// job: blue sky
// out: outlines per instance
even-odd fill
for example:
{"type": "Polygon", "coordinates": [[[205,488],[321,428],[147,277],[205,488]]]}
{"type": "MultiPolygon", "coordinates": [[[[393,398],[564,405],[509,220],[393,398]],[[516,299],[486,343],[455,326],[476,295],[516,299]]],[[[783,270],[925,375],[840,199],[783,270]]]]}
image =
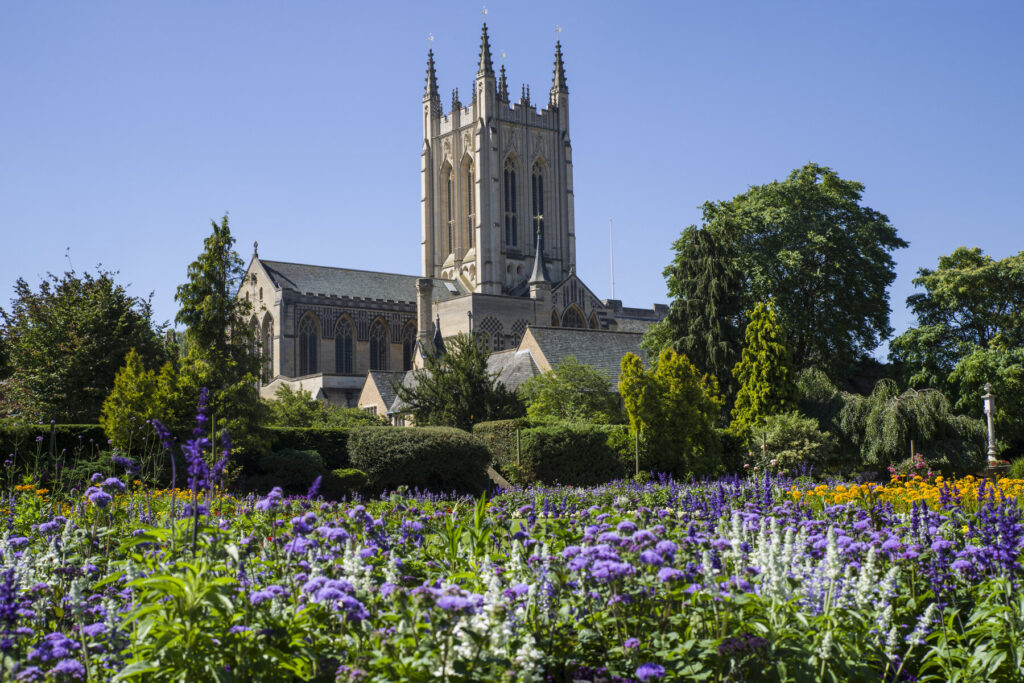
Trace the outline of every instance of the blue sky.
{"type": "MultiPolygon", "coordinates": [[[[0,305],[6,306],[17,276],[36,284],[47,271],[62,272],[70,261],[78,271],[103,263],[142,296],[152,291],[158,320],[174,318],[173,294],[209,230],[209,221],[229,211],[239,250],[247,260],[255,239],[266,258],[414,274],[418,272],[420,112],[428,34],[433,34],[439,82],[447,110],[452,87],[468,93],[479,52],[480,3],[261,1],[91,2],[7,2],[0,4],[0,305]]],[[[890,292],[896,331],[914,322],[904,306],[915,272],[960,245],[978,246],[999,258],[1024,249],[1024,79],[1024,2],[518,2],[489,2],[487,18],[496,61],[501,50],[514,93],[524,81],[541,102],[550,86],[555,26],[560,24],[570,95],[579,273],[602,298],[610,296],[608,218],[615,219],[616,297],[633,306],[668,301],[661,271],[671,258],[670,245],[684,226],[699,221],[702,201],[726,199],[814,160],[866,185],[865,204],[886,214],[911,246],[896,253],[898,277],[890,292]]]]}

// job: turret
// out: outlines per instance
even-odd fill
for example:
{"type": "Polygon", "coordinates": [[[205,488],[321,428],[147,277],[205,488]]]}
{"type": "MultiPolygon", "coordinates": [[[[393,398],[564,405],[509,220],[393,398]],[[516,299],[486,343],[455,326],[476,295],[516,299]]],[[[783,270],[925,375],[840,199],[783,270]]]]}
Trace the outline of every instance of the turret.
{"type": "Polygon", "coordinates": [[[536,247],[533,271],[531,275],[529,283],[530,289],[530,297],[540,303],[545,303],[549,301],[552,286],[544,260],[543,251],[543,232],[538,229],[536,237],[536,247]]]}
{"type": "Polygon", "coordinates": [[[558,110],[560,129],[566,132],[568,131],[568,90],[561,49],[560,41],[556,41],[552,86],[550,92],[550,107],[558,110]]]}

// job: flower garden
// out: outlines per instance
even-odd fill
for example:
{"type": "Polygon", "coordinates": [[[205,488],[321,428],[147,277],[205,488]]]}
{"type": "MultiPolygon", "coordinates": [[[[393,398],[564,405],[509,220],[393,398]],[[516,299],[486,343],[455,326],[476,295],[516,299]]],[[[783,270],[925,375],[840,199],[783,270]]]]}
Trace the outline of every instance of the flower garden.
{"type": "Polygon", "coordinates": [[[194,490],[158,490],[118,477],[98,477],[81,495],[57,497],[27,484],[3,498],[6,527],[0,540],[0,642],[3,680],[370,681],[935,680],[1019,681],[1024,665],[1022,480],[897,480],[887,485],[823,484],[765,477],[685,484],[672,481],[508,490],[477,499],[394,493],[377,499],[328,502],[315,496],[285,497],[278,492],[243,498],[194,490]]]}

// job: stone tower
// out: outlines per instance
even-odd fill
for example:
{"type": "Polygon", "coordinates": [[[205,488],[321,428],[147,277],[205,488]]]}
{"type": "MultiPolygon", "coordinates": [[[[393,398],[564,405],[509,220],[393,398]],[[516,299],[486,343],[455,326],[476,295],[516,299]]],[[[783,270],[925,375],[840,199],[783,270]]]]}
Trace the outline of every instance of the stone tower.
{"type": "Polygon", "coordinates": [[[421,157],[422,276],[459,280],[470,291],[486,294],[527,294],[537,244],[543,245],[543,260],[553,281],[559,282],[575,269],[575,241],[568,94],[560,44],[556,42],[553,80],[546,106],[538,111],[530,100],[529,88],[524,85],[519,102],[511,103],[504,66],[498,78],[494,72],[487,29],[484,23],[477,71],[469,104],[463,105],[454,89],[449,114],[443,112],[432,51],[428,52],[426,85],[423,98],[423,143],[421,157]]]}

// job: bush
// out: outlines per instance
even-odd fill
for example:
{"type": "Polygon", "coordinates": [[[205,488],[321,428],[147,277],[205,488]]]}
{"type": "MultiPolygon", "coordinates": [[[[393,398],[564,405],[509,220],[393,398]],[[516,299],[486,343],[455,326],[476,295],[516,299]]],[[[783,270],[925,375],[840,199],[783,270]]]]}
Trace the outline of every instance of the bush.
{"type": "Polygon", "coordinates": [[[563,425],[561,426],[537,427],[523,431],[521,435],[522,460],[515,477],[522,484],[540,483],[584,486],[598,484],[624,477],[626,471],[620,458],[609,445],[609,427],[594,425],[563,425]]]}
{"type": "Polygon", "coordinates": [[[475,424],[473,428],[473,434],[479,438],[487,445],[492,457],[491,463],[495,469],[505,476],[512,476],[516,461],[516,431],[531,427],[530,421],[524,418],[488,421],[475,424]]]}
{"type": "Polygon", "coordinates": [[[96,460],[101,451],[108,450],[108,440],[101,426],[92,424],[41,425],[22,424],[0,424],[0,461],[11,459],[14,476],[19,477],[36,471],[45,474],[55,471],[57,462],[64,462],[66,467],[79,460],[96,460]]]}
{"type": "Polygon", "coordinates": [[[321,457],[326,468],[330,470],[348,468],[349,462],[347,447],[350,430],[345,428],[302,428],[269,427],[262,429],[262,435],[269,451],[276,451],[284,449],[292,449],[316,451],[321,457]]]}
{"type": "Polygon", "coordinates": [[[765,417],[761,426],[754,428],[749,448],[756,454],[760,454],[762,445],[765,446],[764,455],[758,457],[769,460],[758,464],[763,468],[794,474],[806,467],[811,467],[820,472],[830,461],[836,450],[836,443],[830,432],[822,432],[819,428],[817,420],[795,411],[765,417]]]}
{"type": "Polygon", "coordinates": [[[349,458],[352,466],[366,473],[369,487],[375,490],[389,490],[402,485],[439,492],[456,491],[477,493],[485,489],[487,484],[486,469],[492,456],[485,443],[471,434],[455,428],[445,427],[417,427],[394,429],[364,427],[351,430],[348,443],[349,458]]]}
{"type": "Polygon", "coordinates": [[[1006,476],[1011,479],[1024,479],[1024,457],[1020,457],[1012,461],[1006,476]]]}
{"type": "Polygon", "coordinates": [[[324,461],[316,451],[286,448],[257,456],[256,465],[258,472],[250,474],[244,482],[245,488],[259,492],[264,492],[279,485],[285,492],[294,494],[305,493],[317,477],[325,474],[324,461]]]}
{"type": "Polygon", "coordinates": [[[344,468],[333,470],[324,475],[322,490],[324,497],[331,500],[338,500],[358,491],[366,486],[368,479],[366,473],[356,469],[344,468]]]}

